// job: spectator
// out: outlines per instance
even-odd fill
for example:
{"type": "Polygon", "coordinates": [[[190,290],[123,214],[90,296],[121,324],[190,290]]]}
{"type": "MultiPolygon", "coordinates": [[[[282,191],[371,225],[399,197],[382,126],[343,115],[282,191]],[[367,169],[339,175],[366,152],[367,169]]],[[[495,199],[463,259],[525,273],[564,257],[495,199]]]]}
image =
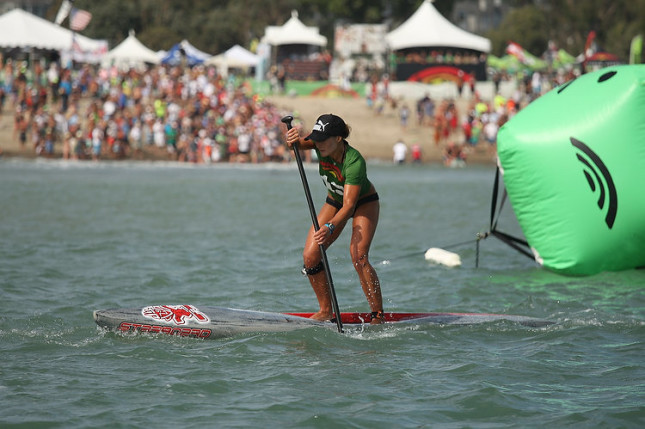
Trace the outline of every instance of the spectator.
{"type": "Polygon", "coordinates": [[[410,116],[410,110],[407,104],[406,103],[402,103],[399,113],[400,122],[402,130],[404,131],[407,129],[409,116],[410,116]]]}
{"type": "Polygon", "coordinates": [[[416,143],[412,145],[411,152],[412,159],[413,163],[421,163],[422,159],[422,153],[421,148],[419,144],[416,143]]]}
{"type": "Polygon", "coordinates": [[[404,164],[406,160],[408,149],[406,145],[401,138],[393,145],[393,162],[396,164],[404,164]]]}

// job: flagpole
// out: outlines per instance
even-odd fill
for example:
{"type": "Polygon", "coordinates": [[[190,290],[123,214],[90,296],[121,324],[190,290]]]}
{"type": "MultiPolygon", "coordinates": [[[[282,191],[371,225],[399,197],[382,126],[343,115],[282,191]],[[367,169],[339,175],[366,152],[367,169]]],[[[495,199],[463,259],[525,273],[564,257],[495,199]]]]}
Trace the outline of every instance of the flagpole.
{"type": "Polygon", "coordinates": [[[68,22],[68,26],[71,32],[70,56],[71,63],[70,68],[70,73],[75,67],[75,55],[74,50],[75,32],[73,28],[72,27],[72,18],[71,11],[73,10],[74,0],[68,0],[70,8],[70,12],[68,22]]]}

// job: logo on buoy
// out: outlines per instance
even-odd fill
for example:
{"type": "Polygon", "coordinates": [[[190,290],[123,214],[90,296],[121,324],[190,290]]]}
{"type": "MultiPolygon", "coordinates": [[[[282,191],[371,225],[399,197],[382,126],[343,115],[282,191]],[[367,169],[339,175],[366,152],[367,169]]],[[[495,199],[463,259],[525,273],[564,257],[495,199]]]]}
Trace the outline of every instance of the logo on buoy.
{"type": "Polygon", "coordinates": [[[607,167],[597,154],[581,141],[571,137],[570,139],[573,146],[583,153],[576,153],[578,160],[584,165],[583,172],[591,190],[594,194],[598,189],[599,195],[597,202],[599,209],[603,210],[607,201],[608,201],[607,213],[605,217],[605,221],[609,229],[612,229],[616,217],[618,204],[616,189],[611,175],[607,167]]]}

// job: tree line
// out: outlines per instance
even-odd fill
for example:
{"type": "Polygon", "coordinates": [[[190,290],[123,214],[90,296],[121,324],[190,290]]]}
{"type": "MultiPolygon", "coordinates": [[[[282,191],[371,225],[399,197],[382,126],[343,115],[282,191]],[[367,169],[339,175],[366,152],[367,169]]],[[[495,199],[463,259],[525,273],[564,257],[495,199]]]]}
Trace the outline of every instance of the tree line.
{"type": "MultiPolygon", "coordinates": [[[[392,29],[402,23],[419,7],[423,0],[152,0],[74,0],[75,7],[90,11],[94,17],[82,34],[92,38],[106,39],[112,48],[126,38],[130,29],[134,30],[138,39],[153,50],[167,50],[182,39],[187,39],[199,49],[212,54],[220,53],[236,44],[247,47],[264,35],[265,27],[269,25],[282,25],[291,15],[291,10],[297,10],[301,21],[306,25],[319,27],[321,33],[329,39],[329,49],[333,48],[334,27],[338,23],[388,23],[392,29]]],[[[502,5],[509,8],[500,25],[484,34],[492,43],[492,54],[502,56],[509,40],[518,43],[530,52],[539,56],[546,50],[549,41],[575,55],[583,52],[587,36],[591,30],[595,31],[597,43],[606,51],[613,53],[626,60],[631,39],[638,34],[645,34],[645,0],[502,0],[502,5]]],[[[434,5],[443,16],[451,17],[456,0],[435,0],[434,5]]],[[[55,0],[48,13],[48,18],[53,21],[62,0],[55,0]]]]}

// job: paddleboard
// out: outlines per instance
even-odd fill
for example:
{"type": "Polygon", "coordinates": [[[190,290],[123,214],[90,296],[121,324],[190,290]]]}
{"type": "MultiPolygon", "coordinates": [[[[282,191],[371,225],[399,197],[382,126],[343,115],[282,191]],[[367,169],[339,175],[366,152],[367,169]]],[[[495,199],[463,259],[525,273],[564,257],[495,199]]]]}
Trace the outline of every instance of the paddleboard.
{"type": "MultiPolygon", "coordinates": [[[[98,326],[110,331],[125,333],[161,334],[204,339],[214,339],[233,336],[247,333],[282,332],[315,327],[336,329],[336,323],[316,321],[308,318],[314,313],[283,313],[247,310],[212,306],[185,305],[154,305],[136,308],[96,310],[93,315],[98,326]]],[[[468,325],[506,321],[532,327],[541,327],[554,323],[547,320],[516,315],[477,313],[413,313],[385,312],[385,324],[409,324],[468,325]]],[[[359,327],[368,326],[371,319],[370,313],[341,313],[342,324],[346,327],[359,327]]]]}

